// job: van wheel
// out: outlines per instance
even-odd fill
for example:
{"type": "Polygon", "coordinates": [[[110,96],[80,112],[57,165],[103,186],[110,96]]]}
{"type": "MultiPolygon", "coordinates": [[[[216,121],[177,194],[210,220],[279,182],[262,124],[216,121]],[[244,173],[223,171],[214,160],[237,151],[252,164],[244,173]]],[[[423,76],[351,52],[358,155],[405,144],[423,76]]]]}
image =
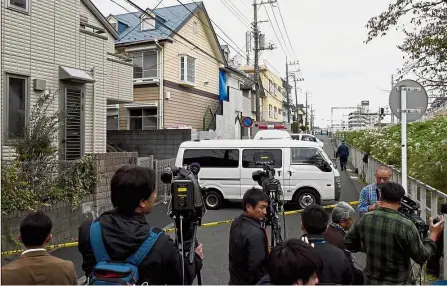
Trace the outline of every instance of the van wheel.
{"type": "Polygon", "coordinates": [[[220,208],[223,202],[223,200],[222,196],[218,191],[214,190],[208,190],[205,196],[205,202],[206,208],[212,210],[216,210],[220,208]]]}
{"type": "Polygon", "coordinates": [[[315,190],[311,189],[303,189],[299,191],[295,197],[295,202],[297,205],[298,209],[303,209],[307,207],[312,204],[320,204],[320,199],[318,194],[315,190]]]}

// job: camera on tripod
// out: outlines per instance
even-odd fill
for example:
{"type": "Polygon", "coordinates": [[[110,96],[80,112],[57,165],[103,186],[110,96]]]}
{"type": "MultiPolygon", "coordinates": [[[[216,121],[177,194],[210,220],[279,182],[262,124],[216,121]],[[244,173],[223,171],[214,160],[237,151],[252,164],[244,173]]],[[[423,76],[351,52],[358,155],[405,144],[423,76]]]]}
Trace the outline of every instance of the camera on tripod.
{"type": "MultiPolygon", "coordinates": [[[[271,247],[274,247],[278,243],[282,243],[281,228],[279,221],[279,212],[283,210],[283,202],[280,197],[283,195],[281,184],[279,180],[275,178],[275,169],[271,165],[275,164],[272,154],[267,152],[262,152],[255,154],[255,165],[262,165],[263,170],[259,170],[252,173],[252,179],[260,185],[265,193],[269,196],[269,200],[267,210],[267,214],[264,222],[265,226],[271,226],[271,247]]],[[[285,226],[284,231],[285,233],[285,226]]]]}
{"type": "MultiPolygon", "coordinates": [[[[169,211],[170,217],[174,220],[175,226],[175,231],[176,243],[182,254],[182,259],[188,257],[190,265],[194,262],[195,248],[199,245],[196,237],[197,231],[197,227],[201,225],[202,219],[206,211],[205,205],[203,199],[204,191],[200,186],[198,179],[198,175],[200,171],[200,165],[197,163],[192,163],[191,165],[183,167],[174,167],[166,168],[162,174],[161,179],[163,183],[171,185],[171,207],[169,211]]],[[[198,284],[201,285],[200,272],[198,272],[198,284]]]]}
{"type": "Polygon", "coordinates": [[[398,211],[404,215],[414,223],[418,231],[424,239],[428,234],[429,226],[420,216],[421,211],[420,206],[420,204],[414,201],[408,197],[404,196],[400,207],[398,211]]]}

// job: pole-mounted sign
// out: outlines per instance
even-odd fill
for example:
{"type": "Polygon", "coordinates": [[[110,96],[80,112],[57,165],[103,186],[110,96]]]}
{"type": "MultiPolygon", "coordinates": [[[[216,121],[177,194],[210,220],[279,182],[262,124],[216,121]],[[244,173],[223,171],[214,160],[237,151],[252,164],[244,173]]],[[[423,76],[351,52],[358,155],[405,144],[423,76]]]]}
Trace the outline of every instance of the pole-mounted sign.
{"type": "Polygon", "coordinates": [[[401,120],[401,139],[402,185],[408,194],[407,171],[407,122],[412,122],[421,118],[426,112],[428,105],[428,97],[424,87],[416,81],[407,79],[399,82],[393,87],[389,97],[389,105],[393,114],[399,119],[401,120]]]}

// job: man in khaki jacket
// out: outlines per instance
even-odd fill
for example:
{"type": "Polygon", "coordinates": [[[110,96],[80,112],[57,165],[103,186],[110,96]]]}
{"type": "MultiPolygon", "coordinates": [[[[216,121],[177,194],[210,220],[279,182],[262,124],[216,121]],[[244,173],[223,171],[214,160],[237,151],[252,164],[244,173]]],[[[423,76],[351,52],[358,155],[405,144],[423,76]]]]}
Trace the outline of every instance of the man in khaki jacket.
{"type": "Polygon", "coordinates": [[[19,240],[23,243],[26,249],[18,259],[2,267],[1,272],[1,285],[77,285],[77,280],[73,263],[70,261],[63,260],[48,254],[45,248],[51,239],[52,221],[47,215],[41,212],[34,212],[27,215],[21,223],[19,240]]]}

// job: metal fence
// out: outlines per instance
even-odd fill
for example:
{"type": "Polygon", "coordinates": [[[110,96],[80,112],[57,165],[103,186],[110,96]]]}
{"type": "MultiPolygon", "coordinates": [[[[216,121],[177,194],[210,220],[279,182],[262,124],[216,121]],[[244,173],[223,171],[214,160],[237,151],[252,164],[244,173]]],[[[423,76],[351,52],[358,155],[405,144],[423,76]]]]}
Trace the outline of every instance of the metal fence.
{"type": "MultiPolygon", "coordinates": [[[[408,196],[413,200],[420,204],[421,211],[420,215],[422,219],[428,220],[429,217],[435,217],[439,215],[439,211],[442,204],[447,202],[447,194],[444,193],[410,176],[407,177],[408,187],[408,196]]],[[[392,176],[391,180],[398,183],[402,184],[402,175],[401,171],[371,156],[368,157],[368,163],[363,163],[363,158],[366,153],[348,144],[346,144],[349,148],[350,155],[349,160],[353,166],[367,184],[375,183],[375,173],[378,167],[383,166],[388,166],[392,171],[392,176]]],[[[447,245],[447,223],[444,229],[443,241],[444,245],[447,245]]],[[[443,263],[443,267],[444,279],[447,279],[447,263],[443,263]]],[[[337,138],[335,140],[337,146],[341,145],[341,140],[337,138]]],[[[445,213],[444,218],[447,222],[447,216],[445,213]]],[[[446,253],[446,248],[444,248],[444,258],[446,253]]]]}
{"type": "Polygon", "coordinates": [[[165,184],[161,181],[160,177],[165,168],[175,166],[175,158],[162,160],[154,160],[153,156],[148,157],[139,157],[136,163],[140,166],[146,167],[154,170],[156,174],[156,184],[157,194],[160,199],[162,198],[166,201],[170,194],[170,185],[165,184]]]}

